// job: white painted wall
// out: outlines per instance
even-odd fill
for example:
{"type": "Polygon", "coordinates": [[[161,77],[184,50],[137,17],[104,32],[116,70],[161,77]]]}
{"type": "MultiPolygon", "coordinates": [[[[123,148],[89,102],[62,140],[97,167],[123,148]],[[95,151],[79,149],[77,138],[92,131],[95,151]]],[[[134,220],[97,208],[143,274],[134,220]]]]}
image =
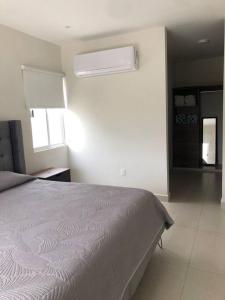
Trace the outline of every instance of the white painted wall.
{"type": "MultiPolygon", "coordinates": [[[[225,176],[224,172],[225,168],[225,117],[223,117],[223,147],[222,154],[223,152],[222,162],[223,160],[222,167],[222,193],[221,206],[224,210],[225,208],[225,176]]],[[[223,116],[225,116],[225,107],[224,102],[225,104],[225,93],[223,90],[223,116]]],[[[223,86],[225,86],[225,76],[223,75],[223,86]]],[[[225,43],[224,45],[224,61],[225,59],[225,43]]],[[[225,74],[225,60],[224,63],[224,72],[223,74],[225,74]]],[[[224,39],[224,44],[225,42],[225,38],[224,39]]],[[[224,36],[225,37],[225,33],[224,36]]],[[[224,28],[225,30],[225,27],[224,28]]]]}
{"type": "Polygon", "coordinates": [[[14,30],[4,26],[0,25],[0,42],[1,40],[0,52],[0,120],[18,119],[22,121],[22,125],[24,142],[27,171],[30,172],[53,166],[67,166],[67,147],[36,153],[33,152],[32,142],[31,127],[29,113],[26,109],[25,105],[21,67],[22,64],[31,65],[35,67],[47,69],[55,71],[61,71],[60,47],[14,30]]]}
{"type": "Polygon", "coordinates": [[[68,96],[68,103],[70,111],[73,115],[69,126],[70,136],[68,137],[70,149],[69,154],[73,180],[82,182],[137,187],[153,191],[154,193],[167,196],[168,192],[167,182],[168,178],[167,145],[167,119],[166,44],[166,33],[165,28],[159,27],[126,34],[115,35],[110,37],[88,41],[72,41],[64,43],[62,47],[62,56],[63,68],[67,76],[68,96]],[[139,71],[101,77],[78,79],[73,73],[73,58],[76,53],[80,53],[124,46],[135,45],[138,49],[140,60],[140,67],[139,71]],[[126,168],[128,174],[123,177],[119,174],[121,168],[126,168]]]}
{"type": "Polygon", "coordinates": [[[216,57],[212,58],[197,60],[181,62],[174,64],[175,73],[174,74],[175,79],[174,82],[174,87],[192,86],[211,85],[217,85],[223,83],[223,71],[224,57],[216,57]]]}

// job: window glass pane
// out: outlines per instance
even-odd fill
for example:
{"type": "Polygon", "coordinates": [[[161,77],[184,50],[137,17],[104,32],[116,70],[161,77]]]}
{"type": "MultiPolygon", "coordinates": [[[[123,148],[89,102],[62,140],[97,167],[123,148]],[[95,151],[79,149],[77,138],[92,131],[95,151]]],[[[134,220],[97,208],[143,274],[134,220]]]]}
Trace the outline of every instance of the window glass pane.
{"type": "Polygon", "coordinates": [[[47,109],[48,119],[49,132],[50,140],[50,144],[53,145],[60,144],[64,143],[64,109],[47,109]]]}
{"type": "Polygon", "coordinates": [[[32,128],[33,146],[34,148],[38,148],[46,146],[48,146],[48,136],[47,129],[46,110],[44,109],[32,109],[31,112],[31,124],[32,128]]]}

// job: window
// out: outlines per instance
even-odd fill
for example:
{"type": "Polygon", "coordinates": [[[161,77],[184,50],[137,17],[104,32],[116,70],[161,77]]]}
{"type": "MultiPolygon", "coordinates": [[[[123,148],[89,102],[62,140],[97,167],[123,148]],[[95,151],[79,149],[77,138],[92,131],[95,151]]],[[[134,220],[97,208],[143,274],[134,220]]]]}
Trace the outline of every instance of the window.
{"type": "Polygon", "coordinates": [[[48,70],[35,69],[31,67],[22,65],[22,70],[24,86],[24,94],[27,108],[29,109],[31,116],[31,122],[33,143],[33,147],[35,151],[50,149],[63,144],[65,139],[64,128],[64,116],[66,97],[65,89],[64,74],[50,71],[48,70]]]}
{"type": "Polygon", "coordinates": [[[65,140],[64,125],[64,109],[50,108],[52,109],[42,109],[36,108],[38,109],[30,109],[31,115],[32,136],[33,140],[33,147],[36,151],[48,149],[64,144],[65,140]]]}

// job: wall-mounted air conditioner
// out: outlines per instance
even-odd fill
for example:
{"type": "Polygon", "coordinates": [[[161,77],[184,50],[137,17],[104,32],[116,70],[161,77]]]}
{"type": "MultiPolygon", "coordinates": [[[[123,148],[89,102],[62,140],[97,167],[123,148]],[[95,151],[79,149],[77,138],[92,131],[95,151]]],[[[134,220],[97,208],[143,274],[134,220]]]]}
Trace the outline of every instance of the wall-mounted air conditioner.
{"type": "Polygon", "coordinates": [[[74,72],[76,76],[81,77],[87,77],[104,75],[125,72],[133,71],[137,69],[137,54],[135,49],[132,45],[128,47],[125,47],[95,52],[76,55],[74,58],[74,72]]]}

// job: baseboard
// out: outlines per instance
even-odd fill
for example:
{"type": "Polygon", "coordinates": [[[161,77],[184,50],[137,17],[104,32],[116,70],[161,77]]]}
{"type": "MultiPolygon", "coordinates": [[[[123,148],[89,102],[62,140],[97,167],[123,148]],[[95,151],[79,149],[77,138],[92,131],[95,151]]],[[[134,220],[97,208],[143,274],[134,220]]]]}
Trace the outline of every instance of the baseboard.
{"type": "Polygon", "coordinates": [[[174,167],[170,170],[173,172],[174,171],[193,171],[197,172],[210,173],[220,173],[222,172],[222,168],[209,168],[211,167],[205,168],[197,168],[185,167],[187,168],[183,167],[174,167]]]}
{"type": "Polygon", "coordinates": [[[160,201],[165,202],[169,202],[169,195],[159,194],[155,194],[155,195],[160,201]]]}
{"type": "Polygon", "coordinates": [[[225,198],[221,198],[221,208],[225,210],[225,198]]]}

